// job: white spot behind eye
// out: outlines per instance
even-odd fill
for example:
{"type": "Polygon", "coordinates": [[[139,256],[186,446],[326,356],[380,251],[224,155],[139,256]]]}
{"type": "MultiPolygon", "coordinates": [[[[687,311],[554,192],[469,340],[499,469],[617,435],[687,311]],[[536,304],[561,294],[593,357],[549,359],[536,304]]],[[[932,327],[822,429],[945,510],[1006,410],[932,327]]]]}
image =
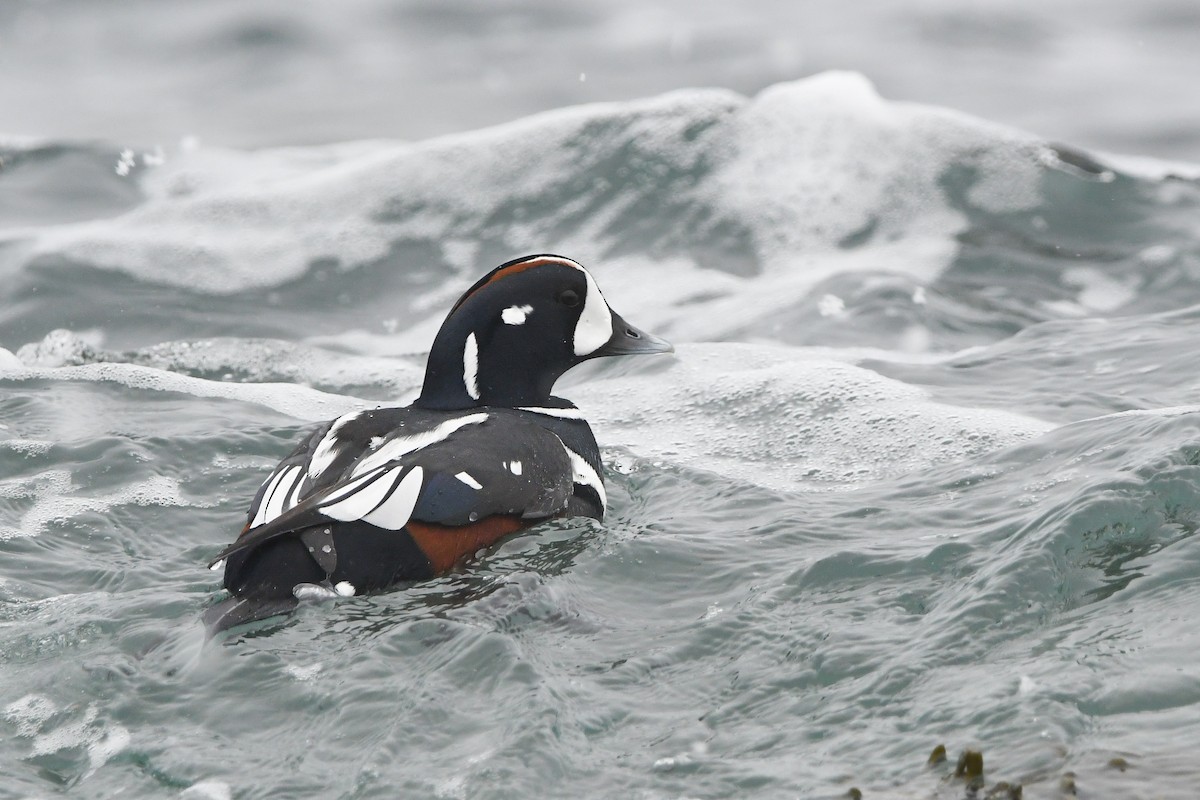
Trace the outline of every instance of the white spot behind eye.
{"type": "Polygon", "coordinates": [[[527,304],[522,306],[512,306],[503,310],[501,316],[502,320],[505,324],[517,326],[524,324],[528,315],[533,311],[532,306],[527,304]]]}
{"type": "Polygon", "coordinates": [[[613,333],[612,314],[591,274],[581,268],[585,275],[587,286],[584,305],[577,322],[574,334],[574,353],[579,356],[590,355],[611,339],[613,333]]]}
{"type": "Polygon", "coordinates": [[[512,460],[509,465],[509,469],[513,475],[518,476],[522,475],[523,467],[522,462],[518,460],[512,460]]]}
{"type": "Polygon", "coordinates": [[[478,363],[478,347],[475,335],[472,331],[467,338],[464,346],[463,365],[464,386],[469,396],[477,401],[480,397],[477,383],[478,363]]]}

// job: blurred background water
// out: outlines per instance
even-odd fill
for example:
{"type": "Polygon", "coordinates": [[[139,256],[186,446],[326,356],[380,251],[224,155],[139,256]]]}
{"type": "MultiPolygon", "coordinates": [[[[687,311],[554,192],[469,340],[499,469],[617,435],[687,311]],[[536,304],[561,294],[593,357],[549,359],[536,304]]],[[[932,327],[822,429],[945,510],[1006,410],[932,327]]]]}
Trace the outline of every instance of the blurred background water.
{"type": "Polygon", "coordinates": [[[1200,408],[1196,407],[1200,316],[1200,111],[1194,87],[1200,10],[1193,2],[634,3],[104,2],[11,0],[0,6],[0,766],[7,797],[842,797],[964,797],[974,790],[947,765],[924,766],[932,747],[983,749],[985,791],[1006,780],[1033,797],[1194,798],[1200,596],[1200,408]],[[205,646],[197,617],[221,593],[204,562],[236,534],[257,484],[311,423],[357,407],[412,399],[434,331],[456,294],[501,260],[544,250],[587,262],[616,310],[679,345],[675,357],[588,365],[559,385],[589,415],[603,448],[611,504],[606,522],[559,521],[509,540],[460,572],[385,594],[327,604],[205,646]]]}

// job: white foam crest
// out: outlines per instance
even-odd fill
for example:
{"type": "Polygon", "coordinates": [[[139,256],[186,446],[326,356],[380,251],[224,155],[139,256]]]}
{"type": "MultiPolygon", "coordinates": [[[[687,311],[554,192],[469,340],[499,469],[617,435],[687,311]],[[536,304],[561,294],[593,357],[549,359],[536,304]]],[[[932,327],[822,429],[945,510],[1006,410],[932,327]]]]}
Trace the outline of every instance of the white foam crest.
{"type": "Polygon", "coordinates": [[[583,106],[545,113],[502,126],[415,144],[381,142],[237,154],[206,150],[179,156],[148,174],[149,201],[118,218],[45,230],[34,250],[214,294],[278,285],[301,276],[315,260],[331,259],[348,269],[384,257],[397,240],[443,244],[447,263],[471,262],[476,250],[462,243],[496,236],[479,228],[514,206],[538,208],[549,197],[572,198],[589,209],[582,217],[573,202],[559,202],[504,227],[505,245],[515,253],[553,233],[560,248],[592,265],[647,188],[603,187],[608,160],[625,146],[647,155],[655,169],[701,174],[697,187],[682,186],[670,202],[704,211],[699,216],[734,223],[749,231],[753,256],[771,271],[829,273],[822,253],[835,251],[842,240],[868,231],[875,242],[909,241],[908,257],[889,266],[928,274],[940,268],[954,250],[953,236],[966,222],[948,206],[941,182],[949,165],[962,165],[978,173],[969,195],[973,204],[994,210],[1021,209],[1034,201],[1038,169],[1033,138],[947,110],[882,100],[864,77],[848,73],[829,73],[768,88],[751,101],[722,90],[688,90],[636,102],[583,106]],[[912,256],[911,242],[934,241],[942,257],[930,263],[912,256]],[[595,172],[596,196],[582,197],[572,188],[580,173],[595,172]]]}
{"type": "Polygon", "coordinates": [[[754,226],[767,265],[786,266],[796,255],[816,247],[826,249],[874,224],[878,239],[944,237],[966,223],[945,204],[940,182],[950,164],[978,166],[980,180],[971,199],[996,211],[1023,209],[1035,203],[1039,170],[1033,157],[1034,138],[945,109],[883,100],[861,74],[830,71],[808,79],[769,87],[757,96],[729,125],[725,162],[709,185],[714,204],[754,226]]]}
{"type": "Polygon", "coordinates": [[[33,505],[24,511],[15,529],[0,525],[0,541],[17,537],[34,536],[44,532],[52,522],[71,518],[89,513],[101,513],[119,505],[164,506],[189,506],[204,505],[184,499],[178,481],[168,476],[158,475],[127,485],[112,493],[96,496],[79,496],[72,493],[76,489],[67,470],[48,470],[33,476],[0,480],[0,498],[35,498],[33,505]]]}
{"type": "Polygon", "coordinates": [[[223,781],[209,779],[196,782],[184,790],[180,795],[181,800],[232,800],[233,795],[231,786],[223,781]]]}
{"type": "MultiPolygon", "coordinates": [[[[580,152],[575,142],[592,122],[614,120],[626,126],[625,137],[665,146],[675,138],[663,129],[665,121],[681,131],[700,114],[737,105],[741,99],[727,92],[706,89],[633,103],[587,106],[550,112],[486,130],[418,143],[366,143],[356,147],[320,148],[318,157],[304,159],[299,148],[257,151],[251,158],[232,157],[240,177],[232,182],[210,178],[207,173],[228,168],[196,154],[180,156],[158,169],[156,197],[118,218],[47,230],[35,245],[36,252],[61,254],[75,261],[214,294],[231,294],[251,287],[277,286],[302,275],[313,261],[327,258],[352,267],[385,256],[392,241],[403,239],[438,241],[470,238],[473,230],[458,231],[464,220],[483,221],[503,205],[535,200],[578,172],[580,152]]],[[[514,224],[509,231],[514,241],[530,241],[529,232],[514,224]]]]}
{"type": "Polygon", "coordinates": [[[92,774],[114,756],[126,749],[131,741],[131,736],[127,729],[117,724],[107,723],[101,719],[96,704],[89,704],[80,711],[74,707],[60,708],[49,698],[31,693],[10,704],[4,709],[4,716],[17,727],[18,736],[31,739],[31,756],[43,756],[70,749],[82,749],[87,753],[89,768],[85,776],[92,774]]]}
{"type": "MultiPolygon", "coordinates": [[[[240,380],[259,382],[293,382],[327,387],[360,386],[366,385],[402,389],[420,386],[423,374],[421,367],[393,358],[365,357],[346,353],[341,342],[335,343],[342,353],[309,345],[270,339],[215,338],[192,341],[174,341],[153,346],[119,359],[170,371],[217,373],[236,373],[240,380]]],[[[423,352],[421,347],[401,352],[423,352]]],[[[50,366],[54,364],[38,364],[27,362],[30,366],[50,366]]],[[[424,342],[424,351],[429,347],[431,338],[424,342]]]]}
{"type": "Polygon", "coordinates": [[[118,383],[135,389],[178,392],[198,397],[221,398],[259,404],[296,418],[307,421],[324,420],[367,407],[367,403],[361,400],[289,384],[231,383],[207,380],[132,364],[114,363],[98,363],[58,368],[30,368],[11,370],[3,374],[8,381],[40,380],[85,381],[118,383]]]}
{"type": "Polygon", "coordinates": [[[847,363],[812,356],[801,349],[739,344],[683,345],[666,373],[600,379],[572,388],[571,394],[592,420],[598,440],[608,445],[628,445],[642,456],[665,460],[784,490],[843,490],[1016,444],[1051,429],[1052,425],[1023,415],[993,410],[962,408],[935,402],[922,390],[847,363]]]}

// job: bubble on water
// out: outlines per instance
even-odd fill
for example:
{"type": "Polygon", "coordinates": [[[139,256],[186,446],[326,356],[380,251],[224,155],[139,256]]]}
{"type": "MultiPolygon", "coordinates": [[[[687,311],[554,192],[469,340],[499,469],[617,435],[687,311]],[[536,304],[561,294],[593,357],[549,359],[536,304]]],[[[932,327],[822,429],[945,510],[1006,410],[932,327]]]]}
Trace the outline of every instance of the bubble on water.
{"type": "Polygon", "coordinates": [[[87,754],[89,768],[86,774],[91,774],[129,746],[132,737],[124,727],[101,720],[97,705],[59,707],[50,699],[42,695],[30,694],[12,703],[4,709],[4,716],[17,727],[18,736],[32,740],[30,756],[43,756],[77,748],[87,754]]]}
{"type": "Polygon", "coordinates": [[[97,496],[80,496],[73,493],[76,489],[67,470],[47,470],[32,476],[0,480],[0,497],[19,498],[35,498],[33,505],[24,511],[16,528],[0,527],[0,541],[13,538],[38,535],[48,529],[50,524],[90,513],[103,513],[116,506],[125,505],[158,506],[185,506],[198,504],[184,499],[177,480],[168,476],[154,475],[144,480],[131,483],[109,494],[97,496]]]}
{"type": "MultiPolygon", "coordinates": [[[[334,264],[332,275],[398,257],[396,247],[437,252],[427,269],[439,279],[407,301],[436,319],[396,317],[397,333],[419,328],[399,345],[411,351],[427,348],[442,311],[492,257],[522,252],[531,242],[554,241],[557,248],[600,268],[598,278],[624,315],[683,338],[711,339],[735,333],[796,306],[821,281],[837,273],[878,270],[882,262],[926,284],[952,262],[968,219],[944,186],[948,169],[961,168],[975,176],[965,190],[971,206],[996,211],[1022,210],[1036,201],[1039,175],[1033,138],[943,109],[884,101],[859,74],[829,73],[772,87],[749,99],[723,90],[687,90],[643,101],[569,108],[480,131],[416,143],[368,142],[245,152],[208,148],[186,152],[139,176],[146,202],[115,219],[60,226],[39,232],[34,252],[217,296],[302,280],[320,261],[334,264]],[[645,176],[645,180],[621,180],[621,171],[645,176]]],[[[356,342],[376,352],[397,345],[389,328],[356,342]]]]}
{"type": "Polygon", "coordinates": [[[23,367],[24,363],[20,358],[10,351],[0,346],[0,372],[9,369],[17,369],[23,367]]]}
{"type": "Polygon", "coordinates": [[[95,361],[98,335],[86,336],[64,329],[58,329],[48,333],[40,342],[23,345],[18,351],[16,356],[27,367],[57,367],[67,365],[78,365],[95,361]]]}
{"type": "Polygon", "coordinates": [[[302,420],[313,421],[329,419],[350,411],[364,408],[371,404],[361,400],[328,393],[306,387],[289,384],[230,383],[203,379],[133,364],[121,363],[92,363],[54,368],[35,367],[9,372],[5,377],[9,380],[70,380],[118,383],[134,389],[182,393],[198,397],[215,397],[259,404],[302,420]]]}
{"type": "Polygon", "coordinates": [[[843,316],[845,311],[845,303],[840,297],[830,294],[826,294],[820,298],[817,305],[820,315],[826,317],[834,317],[843,316]]]}
{"type": "Polygon", "coordinates": [[[1062,278],[1065,285],[1080,289],[1077,303],[1089,309],[1106,312],[1113,311],[1136,299],[1136,277],[1121,280],[1114,278],[1095,268],[1083,267],[1072,267],[1063,271],[1062,278]]]}
{"type": "Polygon", "coordinates": [[[29,694],[9,704],[4,710],[4,715],[12,724],[16,725],[18,735],[27,738],[33,737],[44,723],[57,712],[57,707],[47,698],[41,695],[29,694]]]}
{"type": "Polygon", "coordinates": [[[20,454],[27,457],[33,457],[45,455],[53,447],[54,443],[50,441],[31,439],[9,439],[5,440],[0,440],[0,448],[4,448],[20,454]]]}
{"type": "Polygon", "coordinates": [[[183,790],[180,796],[181,800],[232,800],[233,792],[229,784],[219,780],[207,779],[195,783],[183,790]]]}
{"type": "Polygon", "coordinates": [[[300,665],[290,664],[285,667],[285,672],[290,676],[300,682],[307,682],[315,680],[322,671],[324,666],[320,663],[316,663],[308,665],[300,665]]]}
{"type": "Polygon", "coordinates": [[[572,388],[572,397],[601,432],[606,443],[633,446],[640,457],[673,462],[780,489],[845,489],[1016,444],[1054,427],[1036,419],[1004,411],[955,407],[931,400],[923,390],[844,362],[830,361],[801,350],[745,344],[680,345],[677,356],[662,373],[602,378],[572,388]]]}
{"type": "Polygon", "coordinates": [[[1168,265],[1178,257],[1178,248],[1169,245],[1161,244],[1148,247],[1141,251],[1138,255],[1138,259],[1144,265],[1150,267],[1162,267],[1168,265]]]}

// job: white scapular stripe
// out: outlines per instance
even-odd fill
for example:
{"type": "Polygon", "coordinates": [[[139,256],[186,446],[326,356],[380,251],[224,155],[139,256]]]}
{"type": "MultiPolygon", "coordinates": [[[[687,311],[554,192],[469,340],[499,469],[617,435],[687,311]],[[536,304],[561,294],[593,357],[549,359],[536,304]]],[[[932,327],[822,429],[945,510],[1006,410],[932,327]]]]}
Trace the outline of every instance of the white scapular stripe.
{"type": "Polygon", "coordinates": [[[613,333],[612,314],[593,277],[586,270],[582,270],[586,278],[587,286],[584,305],[575,329],[573,340],[575,354],[581,356],[593,353],[611,339],[613,333]]]}
{"type": "Polygon", "coordinates": [[[580,420],[584,419],[583,413],[577,408],[528,407],[518,407],[518,410],[525,411],[558,418],[580,420]]]}
{"type": "Polygon", "coordinates": [[[503,310],[501,316],[503,322],[508,325],[519,326],[524,324],[528,316],[533,310],[533,306],[527,304],[520,306],[514,305],[503,310]]]}
{"type": "Polygon", "coordinates": [[[472,399],[478,400],[480,395],[477,382],[478,368],[478,347],[475,335],[472,331],[468,336],[464,345],[463,366],[463,378],[466,391],[472,399]]]}
{"type": "Polygon", "coordinates": [[[336,488],[320,502],[324,503],[331,503],[348,495],[356,491],[365,483],[378,474],[378,470],[373,472],[356,477],[352,480],[336,488]]]}
{"type": "Polygon", "coordinates": [[[336,450],[342,444],[337,435],[340,428],[356,418],[362,412],[356,411],[345,414],[334,421],[329,430],[318,445],[313,455],[309,461],[308,473],[311,478],[315,479],[329,467],[337,456],[336,450]]]}
{"type": "Polygon", "coordinates": [[[381,503],[387,493],[399,478],[403,466],[399,465],[387,471],[379,473],[372,479],[364,483],[355,491],[329,505],[322,505],[319,510],[324,515],[336,520],[347,521],[356,521],[364,518],[381,503]]]}
{"type": "Polygon", "coordinates": [[[470,425],[482,423],[488,419],[488,413],[478,412],[442,422],[430,431],[392,439],[358,462],[353,469],[353,475],[363,475],[378,467],[407,454],[444,440],[460,428],[470,425]]]}
{"type": "Polygon", "coordinates": [[[363,518],[364,522],[389,530],[400,530],[409,520],[423,484],[423,468],[414,466],[387,499],[363,518]]]}
{"type": "Polygon", "coordinates": [[[477,490],[482,489],[482,485],[471,475],[467,471],[463,471],[456,474],[455,477],[461,482],[473,489],[477,490]]]}
{"type": "Polygon", "coordinates": [[[288,510],[295,506],[300,500],[300,491],[305,482],[306,477],[304,468],[300,468],[299,472],[290,491],[289,491],[282,507],[282,511],[288,510]]]}
{"type": "Polygon", "coordinates": [[[599,497],[602,509],[607,506],[607,499],[603,481],[587,461],[564,444],[564,448],[569,456],[573,472],[573,481],[578,484],[589,486],[595,490],[599,497]]]}
{"type": "Polygon", "coordinates": [[[279,516],[285,508],[285,503],[294,488],[292,481],[298,479],[302,470],[300,466],[294,465],[282,471],[269,480],[258,510],[251,524],[252,528],[266,523],[279,516]]]}

